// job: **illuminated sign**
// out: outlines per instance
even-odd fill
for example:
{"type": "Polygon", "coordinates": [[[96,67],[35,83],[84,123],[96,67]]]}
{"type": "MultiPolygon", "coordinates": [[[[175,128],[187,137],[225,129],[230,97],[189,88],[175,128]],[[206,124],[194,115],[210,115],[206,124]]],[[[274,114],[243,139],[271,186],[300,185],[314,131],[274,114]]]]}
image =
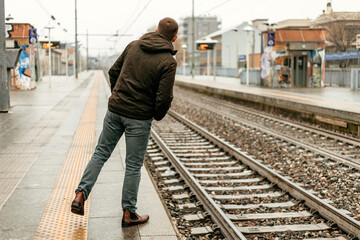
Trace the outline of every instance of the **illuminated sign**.
{"type": "MultiPolygon", "coordinates": [[[[51,45],[51,49],[59,49],[60,47],[60,43],[59,41],[55,41],[50,43],[51,45]]],[[[49,49],[49,42],[45,42],[44,41],[40,42],[43,49],[49,49]]]]}
{"type": "Polygon", "coordinates": [[[197,50],[213,50],[214,48],[215,43],[197,43],[197,50]]]}

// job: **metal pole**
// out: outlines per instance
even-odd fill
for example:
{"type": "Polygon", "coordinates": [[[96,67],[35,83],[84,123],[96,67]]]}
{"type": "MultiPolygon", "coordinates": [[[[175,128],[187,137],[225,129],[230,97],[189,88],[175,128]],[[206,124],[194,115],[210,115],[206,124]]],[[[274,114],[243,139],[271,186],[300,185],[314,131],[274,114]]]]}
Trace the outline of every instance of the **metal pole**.
{"type": "Polygon", "coordinates": [[[246,46],[246,85],[249,85],[249,31],[247,31],[246,46]]]}
{"type": "Polygon", "coordinates": [[[79,62],[78,68],[79,66],[79,68],[78,72],[82,72],[82,63],[81,59],[82,61],[81,56],[80,50],[78,54],[79,59],[78,63],[79,62]]]}
{"type": "Polygon", "coordinates": [[[238,56],[239,50],[238,52],[239,46],[239,32],[237,28],[235,32],[236,36],[236,51],[235,55],[236,59],[235,64],[236,64],[235,68],[236,66],[236,76],[239,77],[239,71],[238,60],[238,56]]]}
{"type": "Polygon", "coordinates": [[[48,69],[49,75],[49,88],[51,88],[51,82],[52,66],[51,51],[51,38],[50,34],[52,27],[45,27],[48,28],[49,32],[48,37],[48,41],[49,57],[49,71],[48,69]]]}
{"type": "Polygon", "coordinates": [[[65,58],[66,72],[66,80],[68,80],[68,46],[66,45],[68,45],[66,41],[65,44],[65,58]]]}
{"type": "Polygon", "coordinates": [[[9,104],[9,100],[10,90],[8,86],[6,56],[6,49],[5,28],[5,11],[4,0],[0,0],[0,112],[8,112],[9,104]]]}
{"type": "Polygon", "coordinates": [[[209,50],[205,50],[207,51],[207,75],[209,78],[210,74],[210,54],[209,50]]]}
{"type": "Polygon", "coordinates": [[[89,70],[89,60],[88,53],[89,47],[88,38],[89,34],[88,36],[88,30],[87,28],[87,33],[86,40],[87,44],[86,42],[87,46],[86,51],[86,68],[88,72],[89,70]]]}
{"type": "Polygon", "coordinates": [[[75,62],[76,62],[75,57],[75,52],[74,50],[72,55],[74,56],[72,56],[73,60],[73,76],[75,76],[75,69],[76,71],[75,62]]]}
{"type": "Polygon", "coordinates": [[[214,81],[216,81],[216,46],[215,44],[213,51],[213,71],[214,81]]]}
{"type": "Polygon", "coordinates": [[[78,79],[78,66],[77,68],[78,60],[78,49],[77,32],[77,0],[75,0],[75,61],[74,59],[75,63],[75,78],[78,79]]]}
{"type": "Polygon", "coordinates": [[[192,75],[192,79],[194,79],[194,74],[195,68],[194,70],[195,66],[194,67],[195,63],[195,25],[194,21],[195,23],[194,10],[194,0],[192,0],[192,48],[191,46],[192,52],[192,65],[191,69],[192,75]]]}
{"type": "Polygon", "coordinates": [[[183,74],[185,77],[186,73],[185,75],[186,68],[185,64],[186,58],[185,54],[186,54],[185,50],[183,50],[183,74]]]}
{"type": "Polygon", "coordinates": [[[35,41],[32,40],[34,39],[32,37],[31,40],[32,41],[34,42],[31,42],[29,42],[30,46],[30,52],[29,56],[30,64],[30,70],[31,80],[30,89],[32,85],[35,81],[35,62],[34,47],[35,41]]]}
{"type": "Polygon", "coordinates": [[[36,61],[37,71],[38,81],[41,81],[42,79],[42,71],[40,61],[41,63],[40,59],[40,55],[39,52],[40,52],[39,47],[39,40],[36,44],[36,55],[35,59],[36,61]]]}
{"type": "Polygon", "coordinates": [[[255,68],[255,28],[253,32],[252,47],[252,68],[255,68]]]}

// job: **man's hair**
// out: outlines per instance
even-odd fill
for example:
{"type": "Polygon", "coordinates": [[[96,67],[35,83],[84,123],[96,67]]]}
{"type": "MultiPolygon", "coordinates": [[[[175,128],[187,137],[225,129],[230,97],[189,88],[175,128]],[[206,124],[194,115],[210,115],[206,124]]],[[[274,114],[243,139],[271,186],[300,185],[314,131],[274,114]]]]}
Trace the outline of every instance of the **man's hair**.
{"type": "Polygon", "coordinates": [[[158,32],[164,35],[170,41],[175,37],[178,31],[178,26],[177,22],[173,19],[168,17],[161,19],[158,25],[158,32]]]}

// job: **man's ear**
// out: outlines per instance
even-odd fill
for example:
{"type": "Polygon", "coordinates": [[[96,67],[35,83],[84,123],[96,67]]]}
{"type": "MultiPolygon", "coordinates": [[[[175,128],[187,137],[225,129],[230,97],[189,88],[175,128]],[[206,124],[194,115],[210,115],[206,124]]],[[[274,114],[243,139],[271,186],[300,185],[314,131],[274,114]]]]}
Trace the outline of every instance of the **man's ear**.
{"type": "Polygon", "coordinates": [[[172,42],[175,42],[178,36],[179,35],[175,35],[173,39],[172,38],[172,42]]]}
{"type": "Polygon", "coordinates": [[[158,29],[156,27],[155,32],[158,32],[158,29]]]}

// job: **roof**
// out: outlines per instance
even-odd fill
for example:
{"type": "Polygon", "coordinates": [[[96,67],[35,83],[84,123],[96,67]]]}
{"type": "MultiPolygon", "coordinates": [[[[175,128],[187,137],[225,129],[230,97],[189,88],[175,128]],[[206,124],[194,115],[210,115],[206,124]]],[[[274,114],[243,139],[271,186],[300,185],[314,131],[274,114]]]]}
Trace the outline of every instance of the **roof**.
{"type": "Polygon", "coordinates": [[[332,12],[328,14],[325,13],[321,15],[316,19],[315,24],[325,24],[330,22],[341,21],[360,21],[360,12],[332,12]]]}
{"type": "Polygon", "coordinates": [[[13,22],[6,22],[6,24],[10,24],[21,25],[29,25],[31,28],[35,28],[34,27],[33,25],[29,23],[25,23],[13,22]]]}
{"type": "Polygon", "coordinates": [[[252,26],[252,25],[245,22],[243,23],[232,27],[224,28],[226,29],[221,29],[212,33],[201,38],[201,39],[212,38],[216,37],[221,36],[225,33],[232,31],[234,29],[236,29],[240,27],[241,26],[246,26],[248,25],[252,27],[253,28],[258,29],[254,26],[252,26]]]}
{"type": "Polygon", "coordinates": [[[276,41],[281,42],[325,42],[325,30],[323,29],[303,29],[299,28],[301,29],[277,29],[275,32],[275,37],[276,41]]]}
{"type": "Polygon", "coordinates": [[[309,19],[288,19],[281,21],[277,22],[277,23],[274,27],[275,29],[282,28],[300,28],[298,27],[304,28],[308,28],[311,24],[311,20],[309,19]]]}

